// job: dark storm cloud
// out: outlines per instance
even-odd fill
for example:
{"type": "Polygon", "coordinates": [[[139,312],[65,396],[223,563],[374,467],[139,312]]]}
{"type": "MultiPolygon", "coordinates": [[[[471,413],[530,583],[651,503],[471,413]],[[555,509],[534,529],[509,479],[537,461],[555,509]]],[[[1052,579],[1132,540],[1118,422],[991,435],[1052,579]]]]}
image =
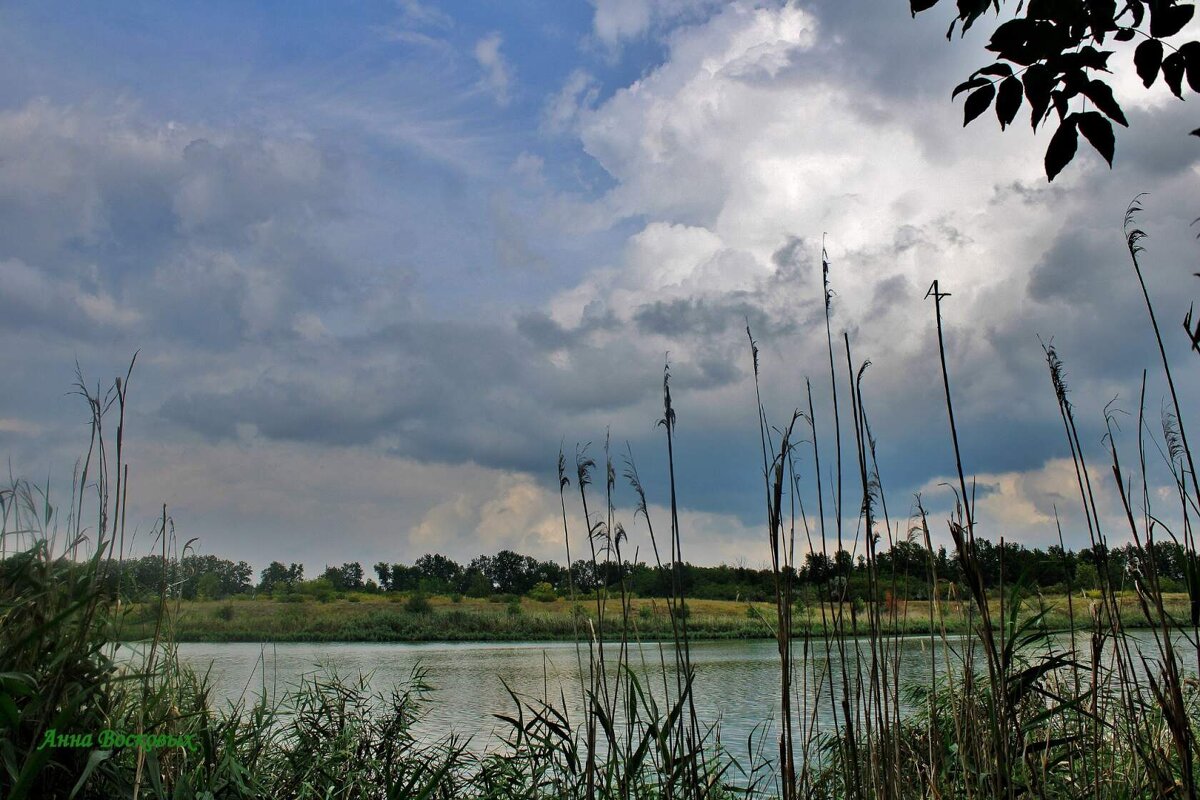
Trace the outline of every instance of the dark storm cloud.
{"type": "Polygon", "coordinates": [[[227,393],[200,393],[172,396],[160,410],[167,419],[187,425],[209,438],[234,438],[239,425],[252,425],[266,438],[331,445],[358,445],[373,442],[382,431],[392,426],[405,410],[405,401],[417,398],[381,397],[378,388],[367,383],[362,375],[333,380],[324,379],[318,374],[302,374],[284,378],[267,375],[245,390],[227,393]]]}
{"type": "MultiPolygon", "coordinates": [[[[695,362],[704,377],[696,382],[697,387],[713,388],[731,383],[744,376],[732,359],[740,358],[746,345],[746,327],[760,344],[787,342],[802,333],[814,331],[823,324],[823,304],[811,295],[812,290],[820,293],[820,247],[806,238],[791,236],[771,256],[774,271],[757,281],[753,289],[727,291],[644,303],[632,310],[631,319],[639,333],[672,339],[709,349],[711,357],[695,362]]],[[[680,373],[678,377],[687,378],[687,373],[680,373]]]]}
{"type": "Polygon", "coordinates": [[[590,304],[584,311],[579,325],[568,328],[555,321],[545,311],[535,310],[516,314],[516,330],[531,343],[540,349],[550,351],[571,347],[585,340],[589,334],[598,331],[612,331],[618,329],[621,323],[611,311],[590,304]]]}
{"type": "Polygon", "coordinates": [[[697,296],[655,301],[637,306],[631,315],[639,332],[694,341],[726,341],[739,338],[748,325],[755,338],[783,338],[817,324],[820,316],[820,302],[796,296],[797,288],[819,286],[819,263],[814,253],[820,250],[810,240],[792,236],[772,254],[773,271],[752,290],[727,291],[715,296],[697,296]]]}
{"type": "MultiPolygon", "coordinates": [[[[722,357],[699,358],[693,366],[697,374],[693,375],[688,371],[683,372],[679,377],[682,385],[697,389],[715,388],[732,384],[744,377],[744,373],[733,363],[722,357]]],[[[692,367],[690,364],[684,366],[692,367]]]]}
{"type": "Polygon", "coordinates": [[[1167,105],[1151,112],[1139,109],[1128,112],[1130,131],[1137,131],[1136,135],[1118,127],[1115,159],[1118,164],[1138,174],[1144,186],[1156,179],[1181,173],[1200,160],[1200,139],[1187,135],[1198,126],[1195,108],[1173,98],[1166,101],[1167,105]]]}
{"type": "Polygon", "coordinates": [[[1061,186],[1039,182],[1035,183],[1019,180],[1015,180],[1006,184],[997,186],[990,204],[994,207],[1002,206],[1009,198],[1016,197],[1026,206],[1035,207],[1048,205],[1064,200],[1067,195],[1066,190],[1061,186]]]}
{"type": "Polygon", "coordinates": [[[900,304],[908,300],[913,296],[915,288],[908,279],[901,275],[893,275],[878,282],[874,288],[869,315],[873,316],[885,314],[900,304]]]}
{"type": "MultiPolygon", "coordinates": [[[[637,404],[658,389],[661,379],[658,364],[639,364],[624,341],[602,346],[579,343],[571,348],[566,366],[556,366],[520,334],[502,324],[413,321],[365,335],[275,354],[272,368],[246,385],[223,391],[200,390],[176,393],[162,405],[161,414],[210,438],[233,438],[239,425],[249,425],[266,438],[343,445],[381,443],[402,455],[435,462],[475,462],[490,466],[525,469],[556,446],[578,415],[616,412],[637,404]]],[[[729,378],[729,371],[714,359],[683,367],[697,384],[710,385],[729,378]]]]}
{"type": "Polygon", "coordinates": [[[1129,258],[1119,247],[1120,242],[1112,236],[1098,237],[1095,229],[1071,226],[1063,230],[1032,270],[1027,290],[1030,299],[1044,303],[1059,301],[1093,305],[1111,295],[1111,290],[1125,271],[1125,261],[1129,258]]]}
{"type": "Polygon", "coordinates": [[[8,296],[1,326],[31,324],[52,304],[63,318],[60,333],[70,335],[78,319],[85,318],[91,330],[118,325],[149,338],[180,338],[192,344],[227,348],[245,337],[290,327],[292,313],[315,306],[347,287],[346,271],[316,234],[316,228],[338,219],[345,185],[338,153],[309,142],[243,134],[217,138],[178,126],[151,126],[124,116],[108,116],[36,102],[0,116],[0,260],[20,291],[8,296]],[[43,301],[27,293],[40,285],[43,301]]]}
{"type": "MultiPolygon", "coordinates": [[[[1097,170],[1078,191],[1088,199],[1062,220],[1062,226],[1030,273],[1026,291],[1027,302],[1000,335],[1010,337],[1032,329],[1053,339],[1064,359],[1082,381],[1123,378],[1133,385],[1143,366],[1153,369],[1158,360],[1144,300],[1124,238],[1123,211],[1142,187],[1154,185],[1160,190],[1141,199],[1144,209],[1135,215],[1131,226],[1147,232],[1139,258],[1150,296],[1160,318],[1168,353],[1181,358],[1185,340],[1173,334],[1198,286],[1190,268],[1200,250],[1185,232],[1199,211],[1186,170],[1165,174],[1166,180],[1152,178],[1155,168],[1144,159],[1154,159],[1149,154],[1116,161],[1113,181],[1097,170]]],[[[1152,142],[1164,138],[1160,163],[1196,164],[1200,151],[1186,135],[1174,134],[1180,120],[1171,108],[1163,117],[1143,117],[1137,136],[1127,136],[1132,141],[1144,135],[1152,142]],[[1190,149],[1190,159],[1181,160],[1190,149]]]]}
{"type": "Polygon", "coordinates": [[[790,320],[775,320],[755,302],[740,293],[734,293],[714,301],[701,298],[686,298],[668,301],[658,301],[640,306],[633,313],[633,319],[640,331],[670,337],[713,337],[744,329],[748,324],[751,330],[765,334],[784,335],[795,330],[796,324],[790,320]]]}
{"type": "MultiPolygon", "coordinates": [[[[391,115],[369,137],[347,136],[345,152],[318,136],[268,134],[292,127],[279,119],[259,132],[149,123],[142,118],[34,103],[0,117],[0,330],[53,366],[30,370],[30,359],[8,356],[10,373],[37,376],[23,389],[0,387],[4,446],[21,447],[29,421],[60,427],[26,398],[62,395],[73,358],[144,349],[137,401],[159,412],[145,427],[193,445],[196,439],[311,455],[315,463],[345,450],[391,454],[423,464],[478,464],[551,478],[559,443],[629,437],[650,475],[663,473],[661,387],[667,353],[680,426],[677,452],[686,508],[755,516],[762,495],[747,323],[761,348],[764,402],[775,425],[805,403],[804,376],[812,376],[825,448],[832,437],[818,237],[790,237],[764,258],[784,226],[855,241],[833,264],[835,373],[844,392],[847,368],[840,331],[847,330],[856,363],[873,360],[861,383],[885,485],[902,512],[911,490],[952,471],[931,302],[922,299],[935,267],[954,295],[946,309],[946,342],[963,448],[970,473],[1033,469],[1065,452],[1038,336],[1053,340],[1066,361],[1087,443],[1100,442],[1100,409],[1118,391],[1128,409],[1142,372],[1157,356],[1119,230],[1120,213],[1134,192],[1154,185],[1146,264],[1172,354],[1194,364],[1177,328],[1188,301],[1200,295],[1193,249],[1159,245],[1161,228],[1185,230],[1200,209],[1182,180],[1198,149],[1185,104],[1130,114],[1131,130],[1119,130],[1116,169],[1101,169],[1083,142],[1078,163],[1052,186],[998,172],[989,207],[955,208],[918,179],[928,173],[954,183],[944,164],[961,167],[964,186],[1016,158],[974,127],[966,135],[991,143],[976,154],[943,123],[958,115],[949,90],[986,59],[983,30],[947,44],[948,7],[911,20],[902,0],[860,4],[821,0],[809,5],[820,24],[812,48],[780,46],[783,63],[746,59],[706,107],[703,91],[672,105],[689,73],[655,83],[650,65],[624,97],[648,96],[682,126],[656,139],[653,116],[601,120],[629,136],[595,152],[615,169],[610,182],[630,196],[609,243],[644,225],[703,224],[723,255],[681,283],[622,295],[615,314],[603,297],[631,269],[614,246],[564,267],[565,234],[514,195],[484,191],[478,172],[431,169],[412,142],[375,160],[365,155],[384,137],[415,133],[391,115]],[[877,184],[847,172],[850,188],[778,173],[807,157],[759,134],[779,125],[753,92],[792,84],[849,110],[830,153],[862,156],[862,172],[897,178],[877,184]],[[753,220],[770,218],[793,193],[827,199],[836,210],[824,217],[820,198],[764,235],[753,220]],[[398,214],[361,175],[399,151],[400,167],[371,177],[409,192],[398,214]],[[591,287],[597,295],[572,325],[549,298],[591,287]],[[1001,215],[1039,210],[1044,240],[1033,245],[1001,215]],[[495,272],[488,259],[511,265],[492,286],[536,277],[502,297],[471,281],[495,272]],[[727,138],[720,111],[727,107],[765,115],[727,138]],[[1026,251],[1028,264],[981,252],[977,241],[1026,251]],[[855,134],[894,133],[876,153],[860,153],[855,134]],[[679,167],[640,187],[637,178],[679,152],[679,167]],[[886,162],[919,157],[918,170],[888,173],[886,162]],[[385,255],[367,268],[352,247],[385,255]],[[1000,276],[958,260],[983,257],[1000,276]],[[651,160],[623,157],[650,142],[651,160]],[[485,225],[463,211],[479,199],[485,225]],[[743,174],[759,174],[762,185],[737,183],[743,174]]],[[[499,158],[462,159],[431,157],[513,177],[499,158]]],[[[696,40],[718,54],[736,31],[731,23],[696,40]]],[[[432,153],[446,143],[442,127],[415,131],[432,153]]],[[[580,208],[603,218],[609,199],[576,197],[580,208]]],[[[989,197],[990,177],[977,195],[950,185],[946,197],[989,197]]],[[[1178,378],[1184,390],[1196,389],[1193,369],[1178,378]]],[[[1043,143],[1033,143],[1026,154],[1036,168],[1043,143]]],[[[388,104],[374,96],[356,114],[388,104]]]]}
{"type": "MultiPolygon", "coordinates": [[[[346,215],[347,175],[339,152],[305,141],[184,130],[36,104],[0,120],[0,232],[0,272],[6,287],[0,298],[0,327],[50,334],[88,361],[95,346],[142,351],[160,363],[138,397],[158,405],[160,421],[216,441],[250,436],[329,447],[374,446],[424,462],[468,463],[539,472],[562,437],[580,429],[580,419],[613,416],[653,399],[661,389],[662,357],[644,358],[613,313],[597,302],[587,306],[578,325],[567,329],[539,310],[477,322],[417,319],[380,324],[362,312],[377,300],[354,265],[334,252],[326,232],[346,215]],[[320,318],[356,317],[358,332],[327,330],[320,318]]],[[[679,386],[697,390],[724,386],[742,375],[725,351],[703,343],[751,322],[781,330],[747,299],[735,299],[716,309],[696,304],[678,338],[695,346],[695,356],[672,362],[679,386]]],[[[402,317],[408,276],[396,269],[390,275],[402,317]]],[[[60,371],[49,381],[58,393],[66,380],[60,371]]]]}
{"type": "Polygon", "coordinates": [[[804,277],[817,267],[814,255],[814,243],[802,237],[790,236],[782,247],[776,250],[772,255],[772,261],[780,271],[799,277],[804,277]]]}
{"type": "Polygon", "coordinates": [[[337,199],[341,188],[338,182],[340,159],[334,151],[323,151],[301,142],[272,142],[256,136],[220,144],[201,138],[193,139],[183,148],[180,167],[173,193],[178,226],[199,238],[223,244],[249,244],[255,240],[257,229],[270,222],[284,219],[298,222],[339,216],[337,199]]]}
{"type": "Polygon", "coordinates": [[[819,21],[819,38],[812,49],[793,53],[792,64],[779,77],[783,79],[811,80],[814,74],[822,74],[853,90],[850,95],[869,106],[867,93],[890,99],[886,105],[874,105],[877,114],[892,115],[917,96],[930,95],[948,98],[953,87],[974,69],[991,62],[983,48],[987,38],[982,31],[972,31],[965,40],[945,41],[945,30],[953,16],[949,9],[936,8],[913,19],[906,2],[889,0],[849,3],[838,0],[813,0],[805,5],[819,21]]]}
{"type": "Polygon", "coordinates": [[[565,347],[572,343],[576,338],[575,332],[567,329],[551,318],[547,313],[540,311],[532,311],[517,316],[517,329],[523,336],[540,349],[549,350],[554,350],[565,347]]]}

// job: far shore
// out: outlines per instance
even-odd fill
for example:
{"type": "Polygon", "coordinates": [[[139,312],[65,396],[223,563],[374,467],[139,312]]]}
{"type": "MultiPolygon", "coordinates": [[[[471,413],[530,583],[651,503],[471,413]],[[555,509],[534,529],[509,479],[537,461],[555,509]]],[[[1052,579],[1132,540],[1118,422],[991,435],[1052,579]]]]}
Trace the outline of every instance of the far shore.
{"type": "MultiPolygon", "coordinates": [[[[595,599],[537,601],[527,598],[484,599],[434,596],[416,604],[403,594],[357,595],[326,601],[282,602],[268,598],[237,597],[223,600],[197,600],[172,603],[166,621],[177,642],[426,642],[563,641],[620,638],[622,608],[619,598],[609,597],[600,623],[595,599]]],[[[721,600],[688,599],[685,625],[692,640],[773,639],[776,614],[774,603],[721,600]]],[[[968,604],[945,600],[934,610],[928,600],[898,601],[881,610],[884,632],[909,634],[966,633],[979,619],[967,616],[968,604]]],[[[1046,609],[1043,625],[1051,631],[1091,630],[1093,600],[1082,595],[1027,597],[1023,615],[1046,609]]],[[[863,604],[801,603],[793,611],[794,636],[821,635],[825,622],[841,612],[847,629],[868,634],[869,616],[863,604]]],[[[630,631],[642,641],[672,640],[674,630],[665,599],[637,597],[629,601],[630,631]]],[[[126,607],[114,636],[123,641],[145,640],[154,636],[156,607],[139,603],[126,607]]],[[[1146,627],[1135,596],[1121,597],[1121,620],[1127,628],[1146,627]]],[[[1188,597],[1184,594],[1164,595],[1166,611],[1180,621],[1188,619],[1188,597]]],[[[993,600],[993,621],[999,619],[999,600],[993,600]]]]}

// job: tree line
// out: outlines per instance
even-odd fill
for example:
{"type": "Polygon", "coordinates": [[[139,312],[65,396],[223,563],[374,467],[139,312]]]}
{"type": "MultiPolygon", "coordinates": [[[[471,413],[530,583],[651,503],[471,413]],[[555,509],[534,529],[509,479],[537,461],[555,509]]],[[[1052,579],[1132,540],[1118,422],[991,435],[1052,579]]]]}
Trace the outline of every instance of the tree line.
{"type": "MultiPolygon", "coordinates": [[[[165,594],[184,599],[218,599],[238,595],[270,595],[278,597],[307,593],[324,598],[348,592],[381,593],[396,592],[487,597],[494,595],[535,595],[541,598],[589,594],[606,587],[616,590],[623,580],[626,590],[641,597],[667,597],[676,579],[686,596],[702,599],[769,601],[775,595],[772,571],[736,565],[702,566],[688,563],[659,567],[643,563],[578,560],[567,569],[553,560],[542,561],[507,549],[490,556],[482,555],[464,564],[442,554],[424,554],[411,564],[376,562],[370,576],[359,561],[330,566],[313,579],[306,579],[303,564],[272,561],[255,579],[250,564],[209,555],[189,555],[176,559],[153,556],[107,562],[102,581],[111,593],[133,601],[165,594]]],[[[1019,581],[1047,593],[1099,588],[1105,576],[1114,588],[1125,588],[1146,566],[1132,544],[1106,550],[1102,545],[1071,552],[1055,544],[1044,550],[1010,542],[999,544],[977,538],[978,560],[985,584],[990,588],[1019,581]]],[[[958,561],[943,546],[932,553],[913,541],[900,541],[877,555],[877,580],[897,598],[926,599],[934,589],[929,576],[936,574],[940,588],[963,583],[958,561]]],[[[835,596],[853,600],[867,597],[866,560],[842,549],[827,553],[809,552],[793,575],[800,597],[835,596]]],[[[1154,542],[1157,573],[1166,590],[1186,590],[1188,581],[1183,547],[1171,541],[1154,542]]],[[[17,566],[8,559],[0,562],[0,574],[17,566]]]]}

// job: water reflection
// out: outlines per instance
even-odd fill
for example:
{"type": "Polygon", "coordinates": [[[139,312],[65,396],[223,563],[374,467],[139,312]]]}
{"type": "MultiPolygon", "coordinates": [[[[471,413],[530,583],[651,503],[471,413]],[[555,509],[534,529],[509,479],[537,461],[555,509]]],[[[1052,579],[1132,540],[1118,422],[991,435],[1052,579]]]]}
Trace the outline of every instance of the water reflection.
{"type": "MultiPolygon", "coordinates": [[[[179,646],[180,658],[201,672],[210,668],[217,702],[263,694],[278,696],[318,669],[330,667],[345,677],[370,672],[372,689],[385,692],[407,679],[418,664],[426,670],[432,688],[428,710],[416,730],[421,737],[439,737],[452,733],[471,736],[474,750],[496,745],[493,734],[506,728],[493,714],[513,714],[513,702],[504,684],[523,697],[565,705],[573,725],[581,721],[582,698],[577,651],[574,643],[434,643],[392,644],[350,643],[317,644],[193,643],[179,646]]],[[[722,741],[736,754],[744,754],[751,733],[770,735],[770,723],[778,713],[780,692],[778,654],[773,641],[694,642],[691,651],[696,672],[695,701],[698,715],[708,725],[720,721],[722,741]]],[[[814,720],[818,732],[832,731],[834,708],[842,696],[842,668],[845,664],[851,684],[869,681],[870,645],[866,640],[847,640],[826,655],[824,643],[797,644],[793,704],[798,716],[814,720]]],[[[965,639],[950,640],[948,649],[924,636],[902,639],[886,659],[893,666],[884,682],[893,693],[897,683],[929,685],[932,674],[961,669],[965,639]]],[[[675,695],[674,657],[669,647],[664,651],[667,670],[665,689],[658,644],[646,644],[630,658],[644,684],[661,703],[666,690],[675,695]]],[[[1149,633],[1132,633],[1134,641],[1154,650],[1149,633]]],[[[914,711],[901,694],[903,710],[914,711]]],[[[586,648],[581,655],[586,670],[586,648]]]]}

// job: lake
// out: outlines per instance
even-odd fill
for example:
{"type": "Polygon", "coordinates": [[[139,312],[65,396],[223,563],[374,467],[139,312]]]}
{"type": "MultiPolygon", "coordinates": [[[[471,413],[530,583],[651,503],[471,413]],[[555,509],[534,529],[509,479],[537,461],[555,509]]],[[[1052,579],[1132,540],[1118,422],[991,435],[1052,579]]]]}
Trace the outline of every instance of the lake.
{"type": "MultiPolygon", "coordinates": [[[[345,677],[369,673],[372,689],[385,692],[406,681],[417,665],[427,670],[427,680],[433,687],[426,713],[416,728],[420,737],[436,738],[451,733],[472,737],[471,748],[479,751],[497,743],[492,734],[506,728],[493,714],[512,714],[515,706],[504,684],[519,695],[538,700],[547,697],[561,707],[560,692],[564,695],[573,724],[578,724],[582,707],[576,646],[571,642],[533,643],[297,643],[275,644],[241,643],[187,643],[179,645],[180,659],[201,672],[211,667],[215,698],[220,702],[264,693],[277,695],[296,685],[303,675],[330,668],[345,677]]],[[[780,688],[777,648],[771,640],[694,642],[691,657],[696,670],[695,700],[698,714],[705,723],[721,722],[721,739],[737,754],[744,754],[748,737],[777,714],[780,688]]],[[[932,646],[939,675],[945,671],[945,654],[925,636],[902,639],[897,653],[901,683],[929,682],[932,646]]],[[[839,695],[841,656],[835,649],[827,661],[822,643],[816,642],[817,653],[809,652],[805,679],[797,665],[794,706],[813,710],[817,678],[832,664],[835,695],[839,695]]],[[[631,660],[636,667],[645,659],[653,692],[660,699],[663,693],[658,644],[647,644],[631,660]]],[[[822,693],[814,708],[823,731],[833,725],[827,678],[821,677],[822,693]]],[[[866,640],[846,640],[846,661],[853,665],[856,646],[866,662],[866,640]]],[[[961,667],[962,640],[951,640],[951,663],[961,667]]],[[[1130,633],[1134,640],[1154,652],[1150,633],[1130,633]]],[[[1194,655],[1182,650],[1185,669],[1195,664],[1194,655]]],[[[796,659],[801,660],[801,644],[796,644],[796,659]]],[[[673,658],[669,648],[665,653],[669,666],[673,658]]]]}

